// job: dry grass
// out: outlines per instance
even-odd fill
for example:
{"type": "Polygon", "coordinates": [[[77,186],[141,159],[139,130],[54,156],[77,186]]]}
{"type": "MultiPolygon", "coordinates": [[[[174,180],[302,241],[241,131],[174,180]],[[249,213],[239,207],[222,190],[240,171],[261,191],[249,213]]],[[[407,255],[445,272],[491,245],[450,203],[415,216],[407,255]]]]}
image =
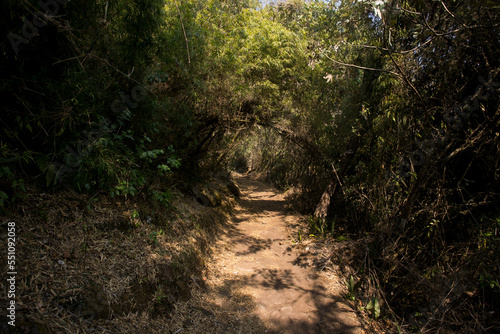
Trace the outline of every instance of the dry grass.
{"type": "MultiPolygon", "coordinates": [[[[217,231],[227,220],[226,212],[230,211],[232,200],[228,195],[220,208],[205,208],[191,198],[178,194],[172,206],[176,210],[168,210],[147,201],[112,200],[105,196],[92,198],[68,192],[52,194],[39,193],[37,189],[30,189],[28,195],[17,209],[16,213],[8,217],[2,217],[1,232],[5,237],[8,221],[16,221],[17,233],[17,293],[16,332],[65,333],[169,333],[184,328],[188,322],[216,329],[218,325],[211,314],[217,314],[217,310],[212,310],[209,302],[199,298],[207,288],[205,264],[211,253],[210,245],[216,237],[217,231]]],[[[8,302],[3,279],[0,298],[3,303],[8,302]]],[[[5,322],[0,328],[6,329],[5,322]]]]}
{"type": "MultiPolygon", "coordinates": [[[[211,208],[201,206],[192,198],[178,193],[172,204],[173,210],[168,210],[146,200],[112,200],[104,196],[92,198],[68,192],[41,194],[35,189],[31,189],[16,213],[9,217],[1,217],[0,234],[6,236],[6,221],[15,221],[17,228],[17,310],[16,329],[20,333],[271,333],[253,311],[255,307],[251,291],[246,291],[241,283],[240,274],[230,270],[231,257],[223,250],[231,245],[222,231],[235,202],[221,185],[219,191],[224,199],[221,207],[211,208]]],[[[289,238],[295,239],[297,251],[310,255],[307,260],[328,280],[327,290],[332,293],[347,292],[345,280],[351,274],[358,278],[357,262],[365,248],[361,243],[353,241],[340,242],[330,238],[325,239],[305,238],[300,242],[297,238],[298,230],[307,231],[306,222],[302,224],[289,224],[289,238]]],[[[367,296],[359,295],[357,300],[358,314],[365,327],[377,333],[392,333],[393,324],[373,321],[361,310],[367,296]]],[[[6,290],[2,279],[1,302],[7,302],[6,290]]]]}

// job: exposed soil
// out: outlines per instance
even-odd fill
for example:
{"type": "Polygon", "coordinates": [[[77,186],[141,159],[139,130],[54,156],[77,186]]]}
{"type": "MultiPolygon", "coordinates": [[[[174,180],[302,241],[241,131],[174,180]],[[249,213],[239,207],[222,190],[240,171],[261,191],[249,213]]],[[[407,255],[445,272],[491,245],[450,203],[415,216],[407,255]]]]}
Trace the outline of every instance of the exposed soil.
{"type": "MultiPolygon", "coordinates": [[[[71,199],[67,193],[33,195],[18,216],[0,219],[17,222],[19,238],[17,252],[22,255],[17,263],[18,268],[30,268],[20,272],[16,293],[19,297],[15,329],[8,327],[4,320],[0,321],[0,333],[162,333],[223,334],[244,333],[363,333],[353,304],[342,296],[346,292],[345,278],[336,277],[337,269],[318,271],[324,251],[312,240],[293,240],[303,223],[301,217],[288,208],[284,196],[272,188],[247,176],[235,175],[242,192],[236,207],[229,193],[224,195],[223,205],[217,208],[204,207],[193,199],[181,197],[175,201],[176,211],[169,216],[153,207],[137,206],[133,203],[100,201],[89,210],[75,202],[90,203],[83,198],[71,199]]],[[[0,295],[0,304],[4,304],[7,298],[2,282],[0,295]]],[[[213,190],[223,194],[223,188],[213,184],[213,190]]],[[[0,227],[1,234],[6,235],[4,222],[0,227]]]]}
{"type": "Polygon", "coordinates": [[[244,319],[256,318],[262,329],[269,333],[364,333],[351,303],[342,296],[340,284],[323,276],[307,261],[308,253],[303,251],[292,239],[289,234],[290,228],[298,224],[301,217],[288,208],[284,196],[271,187],[248,176],[236,175],[236,180],[242,190],[242,194],[225,234],[218,242],[207,283],[212,289],[212,301],[221,312],[233,315],[235,311],[244,319]]]}

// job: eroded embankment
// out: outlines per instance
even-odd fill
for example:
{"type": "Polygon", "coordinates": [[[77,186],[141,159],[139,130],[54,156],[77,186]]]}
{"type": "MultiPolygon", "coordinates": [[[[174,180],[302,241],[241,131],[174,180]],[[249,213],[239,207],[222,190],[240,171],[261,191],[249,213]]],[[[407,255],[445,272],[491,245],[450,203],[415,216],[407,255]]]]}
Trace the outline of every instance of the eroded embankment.
{"type": "MultiPolygon", "coordinates": [[[[219,182],[214,182],[212,188],[217,189],[220,199],[219,207],[207,207],[198,203],[193,196],[176,193],[169,209],[145,197],[146,191],[132,199],[112,199],[106,196],[91,197],[66,191],[49,195],[31,187],[24,199],[18,206],[11,208],[12,213],[1,217],[0,231],[2,244],[6,246],[8,222],[16,222],[16,327],[9,326],[4,318],[0,319],[0,332],[17,333],[170,333],[172,326],[172,315],[180,304],[184,303],[204,288],[205,274],[205,261],[210,253],[210,243],[216,238],[217,232],[227,221],[227,215],[234,203],[229,191],[219,182]]],[[[2,278],[0,293],[1,305],[8,305],[5,282],[2,278]]]]}

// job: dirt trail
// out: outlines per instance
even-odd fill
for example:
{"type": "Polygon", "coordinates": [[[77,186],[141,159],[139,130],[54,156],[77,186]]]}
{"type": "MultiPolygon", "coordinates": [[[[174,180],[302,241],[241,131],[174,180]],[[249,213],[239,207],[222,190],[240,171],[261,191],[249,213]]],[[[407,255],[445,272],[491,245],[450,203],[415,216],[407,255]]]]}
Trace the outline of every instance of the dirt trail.
{"type": "Polygon", "coordinates": [[[268,333],[345,333],[359,334],[363,332],[352,306],[332,286],[302,259],[303,254],[298,253],[287,234],[287,225],[296,224],[299,218],[287,209],[283,196],[270,187],[247,176],[236,175],[236,180],[242,191],[242,196],[237,205],[230,226],[225,235],[219,242],[217,254],[214,259],[213,268],[218,268],[215,301],[220,308],[233,312],[237,310],[242,317],[255,316],[268,333]]]}

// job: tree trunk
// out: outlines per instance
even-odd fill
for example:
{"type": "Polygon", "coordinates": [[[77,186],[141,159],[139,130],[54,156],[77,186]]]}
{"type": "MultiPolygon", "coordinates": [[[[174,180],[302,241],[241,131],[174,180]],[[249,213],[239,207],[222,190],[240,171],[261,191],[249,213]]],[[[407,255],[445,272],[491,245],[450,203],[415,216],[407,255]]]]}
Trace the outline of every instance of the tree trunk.
{"type": "Polygon", "coordinates": [[[321,199],[316,208],[314,213],[314,217],[325,219],[327,216],[329,207],[330,207],[331,198],[334,194],[338,184],[338,182],[335,178],[329,185],[322,195],[321,199]]]}

